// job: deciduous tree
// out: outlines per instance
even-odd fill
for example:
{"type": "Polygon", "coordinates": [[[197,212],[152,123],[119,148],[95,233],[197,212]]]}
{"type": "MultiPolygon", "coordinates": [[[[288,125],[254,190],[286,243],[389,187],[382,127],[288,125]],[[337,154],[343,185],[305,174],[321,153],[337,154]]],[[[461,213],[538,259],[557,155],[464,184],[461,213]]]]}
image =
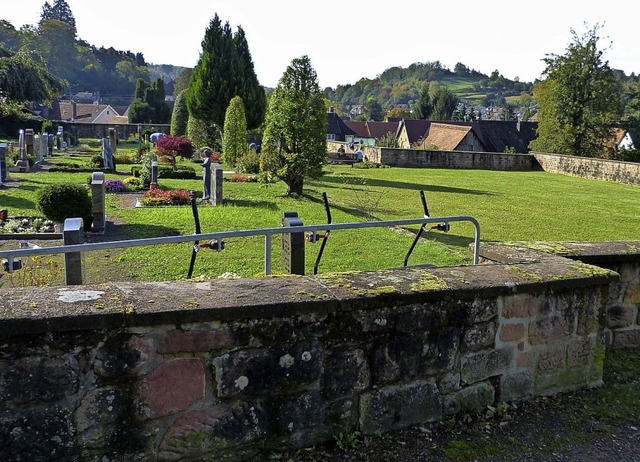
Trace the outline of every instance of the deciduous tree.
{"type": "Polygon", "coordinates": [[[327,117],[323,94],[319,86],[316,72],[311,65],[308,55],[293,60],[279,81],[269,101],[266,118],[261,157],[262,169],[286,183],[288,195],[302,195],[304,178],[317,178],[321,176],[323,165],[327,162],[326,143],[326,133],[327,117]]]}
{"type": "Polygon", "coordinates": [[[603,60],[604,51],[598,48],[600,25],[597,24],[580,37],[572,28],[572,40],[563,56],[551,54],[544,59],[546,67],[543,73],[544,79],[534,86],[534,98],[538,105],[538,121],[537,138],[530,144],[533,150],[590,157],[602,157],[605,153],[605,144],[613,138],[613,129],[619,121],[621,106],[621,93],[619,84],[607,61],[603,60]]]}
{"type": "Polygon", "coordinates": [[[189,139],[182,137],[168,135],[161,138],[156,142],[156,148],[158,156],[164,161],[170,164],[175,172],[177,167],[176,157],[186,158],[190,158],[195,151],[195,148],[193,144],[189,139]]]}

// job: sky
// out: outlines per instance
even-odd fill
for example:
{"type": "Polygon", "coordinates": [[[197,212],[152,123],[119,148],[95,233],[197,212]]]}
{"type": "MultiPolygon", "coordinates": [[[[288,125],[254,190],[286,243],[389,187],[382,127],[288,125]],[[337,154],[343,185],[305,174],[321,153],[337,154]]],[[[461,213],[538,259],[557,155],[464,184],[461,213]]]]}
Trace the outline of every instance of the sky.
{"type": "MultiPolygon", "coordinates": [[[[321,88],[352,84],[363,78],[374,79],[392,66],[407,67],[412,64],[438,61],[451,70],[459,63],[488,75],[496,70],[507,79],[532,82],[541,77],[545,67],[543,59],[550,54],[563,55],[572,41],[572,29],[581,36],[597,24],[601,25],[599,47],[612,68],[640,75],[640,52],[637,35],[637,17],[630,13],[628,0],[610,0],[606,1],[540,0],[533,2],[458,0],[454,2],[416,0],[399,4],[357,0],[326,0],[315,2],[296,0],[186,0],[167,2],[152,0],[66,0],[75,18],[78,37],[92,45],[143,54],[147,63],[194,67],[198,62],[205,33],[215,14],[235,32],[239,26],[244,30],[260,85],[274,88],[293,59],[307,55],[317,74],[321,88]]],[[[17,30],[24,25],[35,25],[39,20],[45,0],[0,0],[0,18],[9,21],[17,30]]]]}

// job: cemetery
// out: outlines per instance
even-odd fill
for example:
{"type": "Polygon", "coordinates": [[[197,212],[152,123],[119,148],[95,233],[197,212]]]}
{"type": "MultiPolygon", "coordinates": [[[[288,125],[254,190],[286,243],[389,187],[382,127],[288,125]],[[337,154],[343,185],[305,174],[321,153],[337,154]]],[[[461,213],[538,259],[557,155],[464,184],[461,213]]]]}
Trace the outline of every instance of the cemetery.
{"type": "MultiPolygon", "coordinates": [[[[0,257],[5,259],[0,315],[1,358],[0,396],[5,404],[3,429],[14,428],[10,445],[0,445],[0,455],[10,458],[17,453],[38,460],[53,452],[59,459],[158,460],[253,460],[277,449],[309,447],[353,431],[375,435],[482,409],[503,401],[518,401],[602,385],[605,351],[640,346],[640,243],[637,239],[638,186],[532,171],[390,168],[362,169],[346,165],[329,165],[323,178],[305,184],[309,197],[285,198],[280,185],[227,181],[235,173],[216,163],[196,166],[203,171],[197,179],[162,178],[158,159],[151,158],[149,191],[190,191],[184,205],[140,206],[143,192],[107,192],[106,183],[129,175],[128,165],[117,162],[118,152],[101,140],[104,170],[72,173],[46,171],[47,155],[31,166],[24,155],[3,179],[2,197],[9,216],[35,211],[35,190],[57,180],[81,183],[89,195],[89,216],[64,219],[60,242],[30,239],[15,259],[16,241],[0,241],[0,257]],[[60,247],[64,270],[37,288],[7,283],[35,258],[54,246],[60,247]]],[[[25,133],[19,153],[26,152],[31,135],[25,133]]],[[[69,155],[54,149],[53,158],[69,155]]]]}

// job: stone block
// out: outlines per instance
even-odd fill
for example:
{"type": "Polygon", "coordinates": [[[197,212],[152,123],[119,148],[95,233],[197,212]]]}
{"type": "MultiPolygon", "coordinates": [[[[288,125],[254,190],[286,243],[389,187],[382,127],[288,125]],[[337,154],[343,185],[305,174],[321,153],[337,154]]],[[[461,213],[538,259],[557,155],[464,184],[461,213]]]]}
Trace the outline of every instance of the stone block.
{"type": "Polygon", "coordinates": [[[512,374],[506,374],[500,377],[500,384],[499,401],[507,402],[525,399],[531,396],[533,389],[533,379],[531,373],[522,371],[512,374]]]}
{"type": "Polygon", "coordinates": [[[556,315],[534,321],[529,324],[528,338],[531,345],[545,344],[551,342],[570,338],[574,323],[575,314],[571,313],[566,316],[556,315]]]}
{"type": "Polygon", "coordinates": [[[623,328],[628,327],[635,323],[638,311],[635,306],[620,304],[615,304],[607,307],[607,327],[612,328],[623,328]]]}
{"type": "Polygon", "coordinates": [[[475,298],[468,308],[467,315],[468,323],[474,324],[487,322],[495,318],[498,314],[498,304],[496,299],[492,298],[485,299],[483,298],[475,298]]]}
{"type": "Polygon", "coordinates": [[[362,391],[369,387],[371,380],[371,373],[369,368],[369,364],[362,349],[333,352],[326,361],[325,380],[325,392],[330,399],[346,396],[354,395],[358,392],[362,391]]]}
{"type": "Polygon", "coordinates": [[[434,380],[414,382],[406,385],[384,387],[362,394],[360,401],[360,428],[364,434],[380,434],[388,431],[400,429],[412,425],[428,421],[433,421],[441,419],[443,414],[443,399],[439,392],[434,380]]]}
{"type": "Polygon", "coordinates": [[[444,411],[445,415],[455,415],[461,413],[476,413],[480,412],[493,403],[495,399],[495,390],[488,382],[481,382],[470,386],[465,387],[454,393],[444,397],[444,411]]]}
{"type": "Polygon", "coordinates": [[[267,415],[269,411],[267,404],[261,400],[252,400],[229,404],[220,404],[214,407],[188,412],[174,421],[167,431],[160,445],[158,457],[158,461],[197,460],[227,460],[232,461],[247,460],[258,460],[257,454],[264,439],[269,432],[267,415]]]}
{"type": "Polygon", "coordinates": [[[147,375],[143,379],[141,383],[141,396],[146,397],[146,403],[149,417],[155,418],[186,410],[191,406],[205,398],[205,381],[204,366],[201,360],[197,358],[186,358],[166,361],[160,364],[147,375]]]}
{"type": "Polygon", "coordinates": [[[486,379],[490,377],[500,375],[509,371],[512,363],[513,353],[511,348],[501,348],[503,349],[492,350],[468,354],[461,357],[461,378],[463,384],[472,384],[486,379]]]}
{"type": "Polygon", "coordinates": [[[289,396],[273,402],[273,412],[275,417],[276,433],[280,435],[288,435],[289,443],[295,447],[306,447],[327,439],[328,408],[327,404],[323,399],[320,391],[313,390],[299,395],[289,396]]]}
{"type": "Polygon", "coordinates": [[[240,350],[217,357],[213,361],[217,385],[217,393],[219,397],[229,397],[241,394],[263,394],[272,393],[276,390],[280,393],[285,393],[307,388],[320,380],[323,372],[323,359],[324,351],[320,342],[313,341],[298,344],[272,351],[264,349],[252,349],[240,350]]]}
{"type": "Polygon", "coordinates": [[[461,378],[459,373],[447,373],[437,378],[437,382],[438,388],[441,394],[444,395],[458,391],[461,387],[461,378]]]}
{"type": "Polygon", "coordinates": [[[461,333],[455,329],[451,329],[442,332],[432,333],[430,334],[436,338],[424,342],[422,354],[422,361],[420,369],[420,376],[423,377],[438,374],[452,370],[455,366],[459,357],[460,341],[461,333]]]}
{"type": "MultiPolygon", "coordinates": [[[[113,387],[90,390],[82,400],[74,415],[74,422],[77,429],[81,445],[90,448],[108,447],[118,430],[118,426],[116,423],[122,414],[128,411],[127,407],[124,402],[123,390],[113,387]]],[[[134,417],[130,415],[127,417],[134,417]]]]}
{"type": "Polygon", "coordinates": [[[465,348],[469,350],[477,350],[482,348],[491,346],[495,343],[496,329],[494,322],[486,322],[484,323],[472,325],[464,331],[462,345],[465,348]]]}
{"type": "Polygon", "coordinates": [[[372,351],[371,360],[372,379],[374,384],[381,384],[390,383],[399,380],[404,380],[416,377],[419,371],[421,354],[423,349],[423,341],[413,336],[403,336],[387,341],[382,341],[375,345],[372,351]]]}
{"type": "Polygon", "coordinates": [[[75,447],[75,430],[70,408],[66,406],[51,406],[51,407],[29,410],[0,419],[0,450],[3,461],[51,461],[53,454],[57,460],[74,460],[71,453],[75,447]]]}
{"type": "Polygon", "coordinates": [[[196,330],[176,329],[168,331],[158,342],[158,353],[163,354],[168,354],[182,352],[202,352],[213,351],[230,346],[233,342],[228,327],[225,326],[215,330],[196,330]]]}
{"type": "Polygon", "coordinates": [[[636,281],[637,282],[631,282],[626,285],[625,293],[624,294],[623,303],[628,304],[640,305],[640,283],[636,281]]]}
{"type": "Polygon", "coordinates": [[[564,348],[558,348],[539,352],[537,370],[539,374],[546,374],[562,370],[566,365],[566,357],[564,348]]]}
{"type": "Polygon", "coordinates": [[[525,324],[520,322],[515,322],[511,323],[505,323],[501,324],[500,328],[499,339],[504,342],[510,342],[519,341],[524,338],[525,330],[525,324]]]}
{"type": "Polygon", "coordinates": [[[30,356],[21,358],[0,361],[0,402],[7,404],[16,405],[32,402],[44,403],[51,402],[73,395],[78,391],[79,383],[79,367],[76,359],[72,357],[62,357],[54,358],[42,356],[30,356]]]}
{"type": "Polygon", "coordinates": [[[507,296],[502,299],[502,316],[507,319],[516,318],[527,318],[536,315],[541,310],[544,303],[544,296],[527,294],[516,294],[514,295],[507,296]]]}

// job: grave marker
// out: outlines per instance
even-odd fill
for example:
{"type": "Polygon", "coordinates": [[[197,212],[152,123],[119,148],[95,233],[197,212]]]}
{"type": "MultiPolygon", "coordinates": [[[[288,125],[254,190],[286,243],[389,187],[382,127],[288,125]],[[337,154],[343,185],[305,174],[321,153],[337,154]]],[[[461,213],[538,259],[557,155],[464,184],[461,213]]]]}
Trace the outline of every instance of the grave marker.
{"type": "Polygon", "coordinates": [[[93,172],[92,175],[91,187],[92,209],[92,217],[91,232],[100,232],[104,231],[106,219],[105,214],[105,177],[104,172],[93,172]]]}
{"type": "Polygon", "coordinates": [[[220,164],[216,163],[212,163],[212,179],[213,183],[212,188],[212,205],[222,205],[223,201],[223,170],[220,164]]]}

